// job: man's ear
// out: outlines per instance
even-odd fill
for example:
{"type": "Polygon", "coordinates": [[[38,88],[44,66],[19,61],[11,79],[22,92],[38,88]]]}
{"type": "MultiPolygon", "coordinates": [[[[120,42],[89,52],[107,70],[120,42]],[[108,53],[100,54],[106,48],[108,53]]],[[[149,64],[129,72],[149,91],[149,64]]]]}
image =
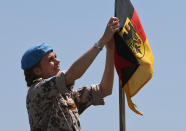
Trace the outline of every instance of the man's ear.
{"type": "Polygon", "coordinates": [[[39,67],[35,67],[33,70],[34,74],[38,76],[40,76],[42,72],[41,73],[41,69],[39,67]]]}

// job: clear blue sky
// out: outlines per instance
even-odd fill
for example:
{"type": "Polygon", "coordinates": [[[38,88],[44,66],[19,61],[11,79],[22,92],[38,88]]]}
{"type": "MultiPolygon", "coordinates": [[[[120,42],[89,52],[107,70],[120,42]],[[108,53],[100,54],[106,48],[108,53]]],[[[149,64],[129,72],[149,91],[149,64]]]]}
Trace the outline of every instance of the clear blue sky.
{"type": "MultiPolygon", "coordinates": [[[[0,43],[1,47],[0,56],[1,60],[0,65],[1,78],[0,105],[0,131],[29,131],[29,125],[26,107],[26,99],[27,89],[23,73],[20,67],[21,56],[26,49],[33,44],[40,42],[46,42],[51,44],[61,61],[61,68],[66,69],[80,56],[94,44],[101,36],[110,17],[114,15],[114,0],[95,0],[91,1],[83,0],[79,1],[57,0],[0,0],[0,43]]],[[[126,119],[127,131],[186,131],[185,123],[186,121],[186,105],[184,101],[186,98],[185,78],[186,56],[185,52],[186,48],[185,38],[186,32],[186,21],[185,8],[186,2],[182,0],[173,1],[169,0],[131,0],[138,13],[142,23],[153,52],[155,61],[154,68],[154,75],[152,79],[133,99],[139,110],[145,113],[143,117],[139,116],[134,113],[126,106],[126,119]]],[[[103,106],[92,106],[81,115],[81,123],[83,131],[119,131],[118,96],[118,78],[115,72],[115,77],[113,94],[105,99],[107,105],[103,106]]],[[[76,82],[76,88],[86,85],[99,82],[103,73],[105,57],[105,48],[99,55],[84,76],[76,82]]]]}

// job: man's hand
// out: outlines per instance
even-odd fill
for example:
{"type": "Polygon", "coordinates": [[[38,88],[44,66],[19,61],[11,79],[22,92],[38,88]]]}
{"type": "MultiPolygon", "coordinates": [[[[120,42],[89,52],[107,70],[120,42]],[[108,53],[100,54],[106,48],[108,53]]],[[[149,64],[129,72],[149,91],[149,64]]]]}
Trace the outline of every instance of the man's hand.
{"type": "Polygon", "coordinates": [[[115,17],[114,17],[110,18],[110,19],[108,23],[104,33],[100,40],[99,39],[98,44],[100,44],[100,46],[103,46],[108,43],[112,42],[113,41],[109,41],[113,38],[113,35],[118,31],[119,31],[120,28],[119,19],[115,17]]]}

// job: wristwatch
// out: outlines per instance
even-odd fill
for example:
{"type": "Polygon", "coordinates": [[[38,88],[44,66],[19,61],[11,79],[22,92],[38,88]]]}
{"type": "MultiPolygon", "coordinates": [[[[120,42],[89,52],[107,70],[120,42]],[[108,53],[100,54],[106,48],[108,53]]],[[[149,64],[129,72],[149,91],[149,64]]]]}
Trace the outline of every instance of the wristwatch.
{"type": "Polygon", "coordinates": [[[96,44],[95,42],[94,47],[99,49],[101,51],[103,47],[99,46],[97,42],[96,44]]]}

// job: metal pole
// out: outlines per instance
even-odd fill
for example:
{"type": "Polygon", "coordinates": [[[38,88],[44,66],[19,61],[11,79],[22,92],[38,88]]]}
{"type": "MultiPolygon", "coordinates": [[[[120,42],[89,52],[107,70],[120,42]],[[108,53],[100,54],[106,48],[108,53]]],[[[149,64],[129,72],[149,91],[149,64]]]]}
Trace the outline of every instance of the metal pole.
{"type": "Polygon", "coordinates": [[[126,131],[126,127],[125,114],[125,93],[123,88],[121,82],[119,82],[119,110],[120,124],[120,131],[126,131]]]}

